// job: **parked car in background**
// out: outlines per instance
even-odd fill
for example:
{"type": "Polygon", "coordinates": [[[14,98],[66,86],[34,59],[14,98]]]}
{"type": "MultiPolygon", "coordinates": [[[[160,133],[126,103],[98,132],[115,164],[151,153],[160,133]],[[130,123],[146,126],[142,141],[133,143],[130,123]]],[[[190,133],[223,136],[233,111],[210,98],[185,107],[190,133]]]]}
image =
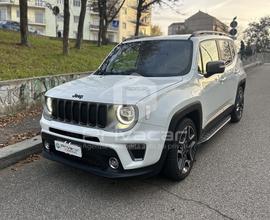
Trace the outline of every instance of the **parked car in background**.
{"type": "Polygon", "coordinates": [[[19,22],[11,21],[1,21],[0,24],[0,29],[3,29],[16,31],[20,31],[20,26],[19,22]]]}
{"type": "MultiPolygon", "coordinates": [[[[0,21],[0,29],[3,29],[15,31],[20,31],[20,23],[15,21],[0,21]]],[[[29,33],[38,35],[42,35],[42,33],[38,30],[34,29],[33,27],[29,26],[28,29],[29,33]]]]}

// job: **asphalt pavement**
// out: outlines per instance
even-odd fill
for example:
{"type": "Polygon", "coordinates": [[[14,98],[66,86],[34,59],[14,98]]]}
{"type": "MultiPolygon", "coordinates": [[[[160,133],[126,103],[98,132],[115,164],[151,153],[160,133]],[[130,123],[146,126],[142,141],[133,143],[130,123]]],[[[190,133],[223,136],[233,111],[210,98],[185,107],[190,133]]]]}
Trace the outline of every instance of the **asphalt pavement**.
{"type": "Polygon", "coordinates": [[[42,158],[34,162],[18,164],[0,171],[0,218],[5,220],[12,219],[197,219],[270,219],[270,106],[270,65],[268,64],[248,70],[245,110],[242,121],[237,124],[229,124],[210,140],[199,148],[193,169],[189,177],[180,183],[173,182],[161,176],[145,179],[112,180],[94,176],[88,173],[65,166],[42,158]]]}

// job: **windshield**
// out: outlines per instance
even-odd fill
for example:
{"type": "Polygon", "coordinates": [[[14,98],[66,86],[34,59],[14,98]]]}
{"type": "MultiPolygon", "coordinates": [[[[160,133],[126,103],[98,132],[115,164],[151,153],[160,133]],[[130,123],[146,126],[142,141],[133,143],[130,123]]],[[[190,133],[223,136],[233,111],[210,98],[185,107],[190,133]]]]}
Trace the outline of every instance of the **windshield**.
{"type": "Polygon", "coordinates": [[[96,74],[103,75],[140,75],[146,77],[158,77],[177,76],[184,75],[189,71],[191,67],[192,55],[192,41],[184,40],[163,40],[159,41],[144,41],[120,44],[111,54],[105,61],[99,70],[96,74]]]}

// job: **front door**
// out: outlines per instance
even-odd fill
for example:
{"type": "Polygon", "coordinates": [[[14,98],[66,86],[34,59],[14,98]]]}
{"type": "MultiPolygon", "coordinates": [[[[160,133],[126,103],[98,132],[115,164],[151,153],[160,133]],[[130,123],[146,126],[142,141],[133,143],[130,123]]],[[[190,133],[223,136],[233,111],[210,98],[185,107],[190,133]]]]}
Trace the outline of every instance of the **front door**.
{"type": "Polygon", "coordinates": [[[221,74],[216,74],[207,78],[203,76],[206,72],[206,65],[208,62],[220,60],[219,55],[217,44],[216,40],[208,40],[201,42],[200,47],[199,70],[199,82],[202,88],[201,99],[204,111],[203,113],[205,117],[204,116],[203,127],[209,123],[214,119],[220,114],[221,114],[226,104],[226,100],[225,96],[224,91],[222,87],[220,79],[221,79],[221,74]]]}

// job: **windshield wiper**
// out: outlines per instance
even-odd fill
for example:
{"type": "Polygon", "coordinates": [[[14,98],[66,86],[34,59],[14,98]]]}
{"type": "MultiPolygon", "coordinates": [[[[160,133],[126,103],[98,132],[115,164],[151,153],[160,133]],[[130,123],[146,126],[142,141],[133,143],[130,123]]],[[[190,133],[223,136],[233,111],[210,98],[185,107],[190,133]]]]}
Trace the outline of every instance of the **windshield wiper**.
{"type": "Polygon", "coordinates": [[[122,72],[109,72],[98,70],[96,75],[142,75],[137,72],[135,71],[137,70],[130,70],[122,72]]]}

